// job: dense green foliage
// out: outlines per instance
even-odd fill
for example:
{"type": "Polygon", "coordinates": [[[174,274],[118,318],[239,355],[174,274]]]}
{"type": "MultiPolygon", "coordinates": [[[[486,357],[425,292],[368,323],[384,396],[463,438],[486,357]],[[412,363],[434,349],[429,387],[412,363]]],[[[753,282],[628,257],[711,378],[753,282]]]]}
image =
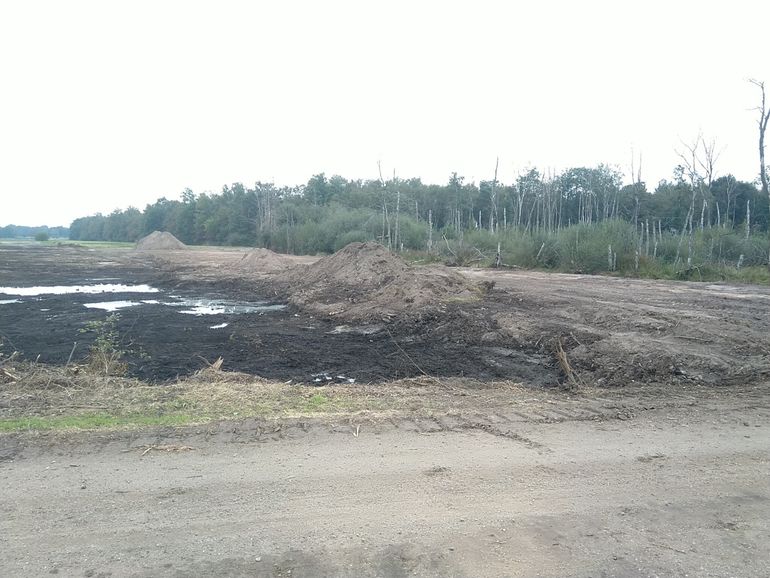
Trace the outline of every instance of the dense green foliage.
{"type": "Polygon", "coordinates": [[[0,238],[37,238],[37,235],[42,234],[48,235],[48,238],[67,238],[69,235],[69,229],[65,227],[52,227],[44,226],[34,227],[28,226],[8,225],[0,228],[0,238]]]}
{"type": "Polygon", "coordinates": [[[376,240],[397,250],[441,251],[458,259],[458,252],[470,248],[488,258],[501,244],[503,263],[524,266],[538,266],[589,272],[612,270],[644,272],[648,262],[668,263],[684,269],[707,262],[724,266],[760,264],[767,261],[767,241],[759,233],[768,229],[768,201],[754,185],[725,176],[706,184],[702,179],[686,178],[684,170],[678,167],[674,181],[663,181],[650,193],[643,182],[624,186],[619,172],[604,165],[593,168],[574,168],[557,175],[544,175],[535,168],[519,176],[513,184],[485,180],[476,185],[453,173],[445,186],[423,184],[418,178],[365,181],[315,175],[304,186],[279,188],[261,181],[250,188],[240,184],[224,187],[220,194],[196,194],[187,189],[178,200],[161,199],[140,211],[135,208],[76,219],[69,228],[71,240],[133,241],[155,230],[169,231],[187,244],[219,244],[266,247],[284,253],[307,254],[332,252],[353,241],[376,240]],[[752,235],[746,236],[747,215],[752,235]]]}

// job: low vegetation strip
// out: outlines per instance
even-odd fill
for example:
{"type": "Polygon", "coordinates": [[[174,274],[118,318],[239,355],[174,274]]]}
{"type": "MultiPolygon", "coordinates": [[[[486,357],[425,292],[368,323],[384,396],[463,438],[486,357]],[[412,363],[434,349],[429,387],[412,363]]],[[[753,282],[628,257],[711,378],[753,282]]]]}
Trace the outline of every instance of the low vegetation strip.
{"type": "Polygon", "coordinates": [[[84,368],[76,372],[71,368],[21,362],[14,362],[5,366],[12,377],[0,375],[0,434],[52,431],[133,429],[151,426],[185,426],[226,420],[315,418],[328,419],[384,419],[401,416],[426,417],[476,411],[480,408],[509,405],[513,399],[521,399],[525,392],[528,399],[551,397],[559,392],[533,391],[511,382],[495,382],[483,383],[461,378],[439,380],[428,377],[400,380],[376,385],[340,384],[318,387],[264,380],[250,375],[207,368],[185,379],[164,385],[150,385],[134,379],[93,374],[84,368]]]}
{"type": "Polygon", "coordinates": [[[312,387],[265,380],[250,375],[226,372],[208,368],[182,380],[164,385],[153,385],[125,377],[107,376],[86,366],[64,367],[25,362],[11,362],[4,365],[0,378],[0,432],[21,432],[26,431],[115,429],[150,426],[180,426],[228,419],[294,417],[309,415],[328,415],[397,410],[401,403],[396,394],[399,388],[384,396],[364,387],[312,387]]]}

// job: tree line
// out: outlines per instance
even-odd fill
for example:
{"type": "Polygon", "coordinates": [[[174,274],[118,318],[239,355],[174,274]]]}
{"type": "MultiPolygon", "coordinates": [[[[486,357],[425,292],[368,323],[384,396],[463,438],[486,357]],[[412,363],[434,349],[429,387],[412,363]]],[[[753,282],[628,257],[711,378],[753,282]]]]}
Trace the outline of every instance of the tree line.
{"type": "Polygon", "coordinates": [[[770,265],[770,194],[765,156],[765,136],[770,117],[764,81],[750,80],[760,91],[758,114],[759,186],[717,173],[719,151],[714,140],[708,142],[701,133],[690,143],[682,141],[673,178],[661,181],[650,191],[632,159],[631,184],[624,184],[619,169],[606,165],[571,168],[558,173],[531,168],[509,183],[499,182],[497,161],[492,179],[474,183],[453,172],[444,185],[425,184],[419,179],[382,178],[370,180],[349,180],[337,175],[316,174],[304,185],[286,188],[258,181],[252,188],[236,182],[216,194],[184,191],[179,200],[160,199],[141,211],[135,208],[76,219],[70,227],[70,238],[78,240],[132,241],[155,230],[168,230],[186,243],[261,246],[281,252],[301,254],[330,253],[353,241],[377,240],[395,251],[414,250],[450,254],[456,263],[468,248],[485,258],[481,249],[496,252],[495,263],[504,262],[501,251],[520,264],[576,270],[642,271],[646,266],[669,267],[677,272],[697,270],[704,264],[740,269],[744,265],[770,265]]]}
{"type": "Polygon", "coordinates": [[[71,240],[134,241],[155,230],[168,230],[185,243],[266,247],[281,252],[303,254],[331,252],[352,241],[376,240],[395,249],[428,249],[444,236],[454,239],[465,231],[551,233],[575,225],[589,225],[614,219],[672,234],[713,228],[766,231],[768,227],[768,204],[758,187],[728,175],[715,178],[701,177],[692,166],[678,165],[673,179],[660,182],[652,193],[641,180],[623,186],[620,171],[604,164],[592,168],[580,167],[553,174],[533,168],[519,175],[514,183],[503,183],[493,179],[474,184],[453,172],[445,185],[424,184],[420,179],[349,180],[339,176],[314,175],[305,185],[287,188],[260,182],[251,187],[236,183],[215,194],[184,191],[179,200],[160,199],[141,210],[132,208],[75,219],[69,229],[71,240]]]}
{"type": "Polygon", "coordinates": [[[49,238],[68,238],[70,230],[66,227],[30,226],[24,226],[11,224],[6,226],[0,227],[0,238],[34,238],[39,235],[45,235],[49,238]]]}

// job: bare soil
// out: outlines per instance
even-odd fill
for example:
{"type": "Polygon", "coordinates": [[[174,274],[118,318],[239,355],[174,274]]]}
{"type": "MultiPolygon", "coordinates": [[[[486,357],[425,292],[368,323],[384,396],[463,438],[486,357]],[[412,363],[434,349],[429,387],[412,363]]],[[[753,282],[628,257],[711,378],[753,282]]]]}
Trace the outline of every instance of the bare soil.
{"type": "Polygon", "coordinates": [[[770,377],[770,286],[740,285],[645,280],[518,271],[514,272],[464,270],[471,278],[495,281],[500,302],[510,305],[492,315],[502,337],[525,348],[562,338],[570,360],[580,375],[598,385],[621,386],[639,383],[694,383],[720,386],[765,381],[770,377]]]}
{"type": "MultiPolygon", "coordinates": [[[[517,381],[536,386],[552,386],[570,381],[556,355],[560,342],[579,385],[626,386],[633,384],[723,384],[766,382],[770,374],[770,287],[655,281],[518,271],[423,269],[411,267],[380,249],[358,245],[324,259],[282,257],[297,264],[293,270],[278,274],[240,267],[245,252],[234,250],[203,250],[142,252],[5,246],[0,249],[0,276],[3,285],[82,283],[84,279],[110,278],[150,284],[175,295],[291,304],[287,311],[256,314],[194,317],[161,307],[144,307],[122,310],[120,330],[134,350],[146,354],[131,359],[132,375],[159,381],[195,372],[222,355],[226,368],[276,379],[303,381],[318,373],[340,374],[368,383],[421,375],[517,381]],[[225,330],[209,330],[212,325],[228,322],[225,330]]],[[[88,296],[70,295],[0,306],[0,335],[6,355],[15,348],[30,358],[58,364],[68,359],[74,341],[80,341],[76,355],[85,356],[89,336],[78,333],[87,321],[103,317],[103,313],[82,307],[88,296]]]]}
{"type": "Polygon", "coordinates": [[[188,247],[169,232],[154,231],[154,232],[140,239],[136,244],[136,250],[180,250],[185,249],[188,247]]]}
{"type": "MultiPolygon", "coordinates": [[[[769,565],[770,513],[770,395],[766,387],[654,391],[625,389],[584,397],[532,394],[532,390],[507,390],[508,400],[495,407],[474,402],[422,417],[407,413],[383,419],[362,415],[221,422],[193,428],[83,434],[0,437],[0,483],[4,487],[0,510],[0,568],[5,576],[168,576],[361,577],[632,576],[764,576],[769,565]]],[[[447,391],[426,389],[424,399],[446,397],[447,391]]]]}
{"type": "MultiPolygon", "coordinates": [[[[313,383],[316,375],[343,376],[362,384],[427,374],[435,376],[460,376],[484,379],[516,379],[538,385],[558,385],[558,374],[549,357],[515,352],[501,358],[494,344],[473,343],[457,332],[453,319],[461,318],[462,303],[448,304],[445,310],[424,311],[419,322],[392,323],[387,326],[349,324],[347,320],[294,307],[286,310],[229,315],[186,315],[171,307],[144,305],[119,310],[118,330],[127,353],[130,374],[145,380],[160,382],[188,375],[223,357],[225,370],[246,372],[266,378],[313,383]],[[226,328],[210,329],[227,322],[226,328]]],[[[274,284],[264,272],[240,268],[243,251],[99,251],[66,247],[4,246],[0,248],[0,286],[62,285],[92,283],[145,283],[161,289],[161,294],[75,294],[42,296],[0,306],[0,353],[21,352],[27,360],[65,364],[77,342],[72,361],[83,362],[94,335],[82,332],[88,322],[105,318],[106,312],[85,307],[86,303],[123,299],[138,301],[149,299],[163,300],[171,296],[193,299],[202,298],[278,304],[287,302],[285,285],[279,281],[274,284]]]]}
{"type": "Polygon", "coordinates": [[[456,271],[443,266],[412,267],[378,243],[351,243],[334,254],[307,265],[299,265],[275,279],[277,284],[286,283],[285,291],[290,303],[303,310],[356,323],[388,322],[394,319],[413,322],[445,313],[448,304],[477,301],[486,286],[473,282],[456,271]]]}
{"type": "Polygon", "coordinates": [[[239,268],[248,272],[265,273],[273,273],[285,271],[297,264],[291,258],[274,252],[268,249],[261,248],[257,248],[246,253],[238,264],[239,268]]]}
{"type": "MultiPolygon", "coordinates": [[[[92,380],[67,368],[28,364],[41,378],[28,382],[8,375],[0,379],[0,416],[52,416],[91,407],[119,410],[205,407],[218,419],[201,425],[87,432],[20,432],[0,435],[0,574],[10,576],[268,576],[272,577],[533,576],[764,576],[770,564],[767,544],[770,539],[770,348],[769,287],[657,282],[512,271],[457,270],[468,285],[485,287],[460,299],[434,291],[422,316],[393,302],[384,310],[393,315],[359,317],[367,303],[350,301],[352,280],[336,297],[330,284],[323,293],[336,309],[322,310],[298,300],[284,312],[200,318],[157,307],[122,310],[120,332],[151,356],[131,358],[131,373],[159,382],[177,372],[191,377],[154,386],[128,378],[92,380]],[[309,372],[331,366],[370,377],[351,383],[306,387],[309,372]],[[193,373],[221,354],[230,369],[244,368],[246,374],[193,373]],[[571,382],[556,358],[559,343],[574,372],[573,392],[550,386],[571,382]],[[230,335],[208,327],[226,319],[230,335]],[[258,380],[272,373],[282,381],[258,380]]],[[[277,275],[239,267],[245,251],[228,249],[147,252],[1,246],[0,286],[68,284],[107,278],[156,286],[164,293],[245,301],[288,302],[293,288],[277,275]]],[[[83,308],[87,295],[69,295],[0,305],[2,354],[19,349],[28,358],[64,364],[75,340],[89,341],[77,329],[106,313],[83,308]]],[[[392,290],[384,279],[370,286],[378,299],[392,290]]],[[[317,258],[290,258],[307,266],[317,258]]]]}

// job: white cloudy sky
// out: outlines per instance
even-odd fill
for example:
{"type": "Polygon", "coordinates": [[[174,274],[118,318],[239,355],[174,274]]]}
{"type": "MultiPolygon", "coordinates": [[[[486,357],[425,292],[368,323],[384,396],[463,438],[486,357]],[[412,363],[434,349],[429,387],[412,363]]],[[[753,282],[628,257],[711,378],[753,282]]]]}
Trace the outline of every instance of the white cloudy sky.
{"type": "Polygon", "coordinates": [[[318,171],[354,178],[375,178],[379,159],[388,173],[442,183],[453,170],[475,181],[491,177],[498,155],[504,182],[529,165],[552,169],[609,163],[628,171],[632,148],[643,153],[643,178],[651,184],[671,175],[680,139],[691,140],[701,131],[724,148],[717,170],[751,181],[758,174],[756,122],[757,89],[746,82],[752,76],[770,81],[770,4],[760,2],[616,1],[305,1],[16,1],[0,3],[0,224],[67,224],[75,217],[134,205],[141,207],[161,196],[176,198],[186,186],[197,192],[218,191],[224,183],[270,180],[280,184],[299,184],[318,171]]]}

